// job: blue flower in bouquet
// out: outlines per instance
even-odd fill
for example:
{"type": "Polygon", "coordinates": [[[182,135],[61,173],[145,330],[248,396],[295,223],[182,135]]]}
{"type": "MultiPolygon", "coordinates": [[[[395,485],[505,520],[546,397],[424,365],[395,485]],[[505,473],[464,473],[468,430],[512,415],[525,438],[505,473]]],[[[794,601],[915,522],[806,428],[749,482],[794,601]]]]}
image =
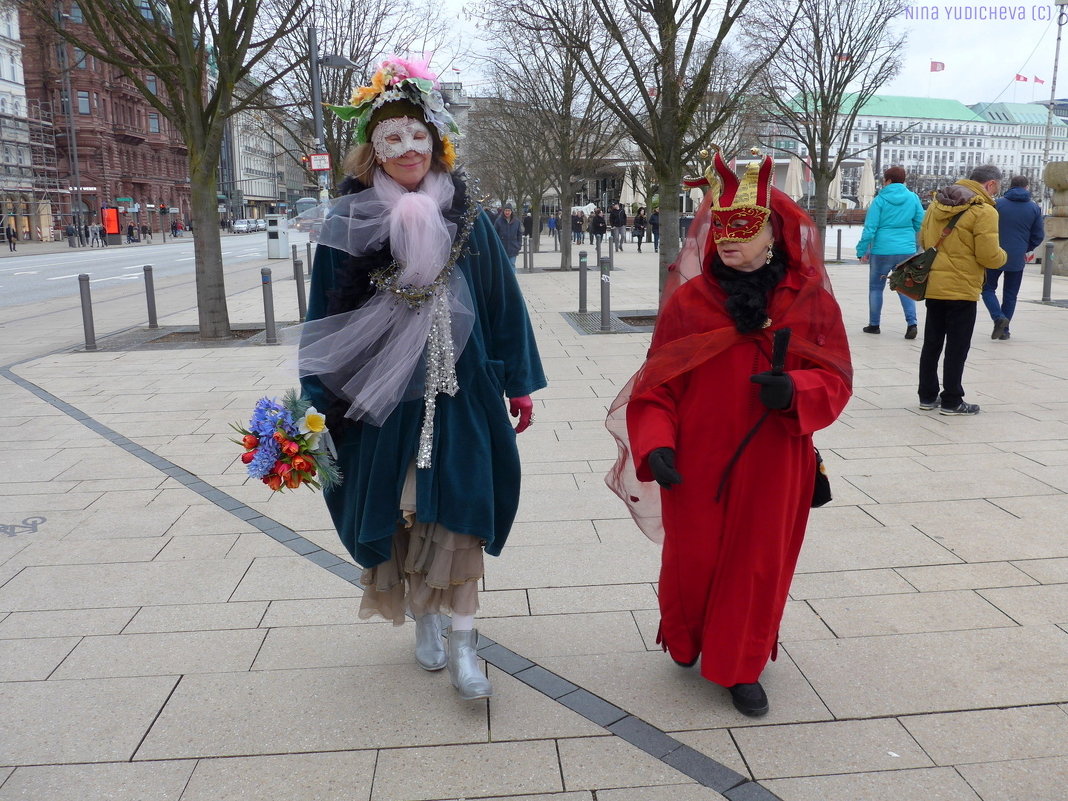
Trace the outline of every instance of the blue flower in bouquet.
{"type": "Polygon", "coordinates": [[[297,435],[297,428],[292,416],[288,409],[276,400],[264,397],[257,402],[250,423],[250,431],[262,438],[271,437],[279,427],[289,436],[297,435]]]}
{"type": "Polygon", "coordinates": [[[260,444],[255,452],[255,456],[248,465],[248,473],[250,477],[261,479],[270,473],[281,453],[281,449],[274,437],[265,437],[260,439],[260,444]]]}

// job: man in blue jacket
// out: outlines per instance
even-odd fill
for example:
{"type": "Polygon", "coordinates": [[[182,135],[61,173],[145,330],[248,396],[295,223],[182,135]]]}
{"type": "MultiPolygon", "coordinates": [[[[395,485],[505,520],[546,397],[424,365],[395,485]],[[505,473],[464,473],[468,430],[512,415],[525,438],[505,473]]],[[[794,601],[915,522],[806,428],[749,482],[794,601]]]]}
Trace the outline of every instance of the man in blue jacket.
{"type": "MultiPolygon", "coordinates": [[[[869,277],[869,325],[863,328],[864,333],[879,334],[884,291],[888,276],[896,265],[917,252],[917,234],[920,230],[924,215],[923,207],[917,195],[905,186],[906,173],[903,167],[894,165],[884,170],[884,186],[872,203],[867,212],[862,236],[857,246],[857,256],[862,262],[870,256],[869,277]]],[[[906,321],[905,339],[915,339],[918,331],[917,325],[916,302],[902,294],[898,295],[906,321]]]]}
{"type": "Polygon", "coordinates": [[[1026,176],[1014,176],[1011,180],[1009,190],[995,203],[999,216],[999,228],[1000,246],[1006,251],[1008,258],[1002,270],[987,270],[982,297],[994,323],[991,338],[995,340],[1010,340],[1009,326],[1015,307],[1025,265],[1034,250],[1045,238],[1043,215],[1039,206],[1034,202],[1028,188],[1029,182],[1026,176]],[[1004,271],[1003,300],[999,303],[996,295],[999,278],[1004,271]]]}

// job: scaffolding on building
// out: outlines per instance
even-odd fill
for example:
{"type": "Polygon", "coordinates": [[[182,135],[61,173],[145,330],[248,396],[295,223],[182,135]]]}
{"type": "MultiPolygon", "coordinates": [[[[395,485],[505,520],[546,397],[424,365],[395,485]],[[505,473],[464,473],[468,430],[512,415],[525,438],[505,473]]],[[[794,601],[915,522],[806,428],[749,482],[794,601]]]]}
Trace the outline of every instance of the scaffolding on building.
{"type": "Polygon", "coordinates": [[[0,153],[4,154],[0,168],[0,210],[7,224],[13,222],[21,237],[51,241],[57,219],[69,218],[71,210],[70,189],[60,177],[51,103],[28,100],[25,115],[0,113],[0,153]]]}

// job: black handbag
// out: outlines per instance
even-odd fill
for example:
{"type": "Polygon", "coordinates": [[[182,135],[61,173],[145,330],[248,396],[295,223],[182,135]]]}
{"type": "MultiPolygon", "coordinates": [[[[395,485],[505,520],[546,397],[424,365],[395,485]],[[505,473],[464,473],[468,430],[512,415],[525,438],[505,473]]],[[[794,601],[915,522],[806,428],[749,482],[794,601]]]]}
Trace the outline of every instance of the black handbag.
{"type": "Polygon", "coordinates": [[[830,484],[824,463],[818,449],[814,448],[816,461],[815,479],[811,504],[813,508],[823,506],[832,500],[830,484]]]}
{"type": "Polygon", "coordinates": [[[935,245],[906,259],[895,266],[889,276],[889,285],[892,290],[915,300],[921,300],[925,298],[927,284],[938,249],[967,209],[963,209],[949,220],[935,245]]]}

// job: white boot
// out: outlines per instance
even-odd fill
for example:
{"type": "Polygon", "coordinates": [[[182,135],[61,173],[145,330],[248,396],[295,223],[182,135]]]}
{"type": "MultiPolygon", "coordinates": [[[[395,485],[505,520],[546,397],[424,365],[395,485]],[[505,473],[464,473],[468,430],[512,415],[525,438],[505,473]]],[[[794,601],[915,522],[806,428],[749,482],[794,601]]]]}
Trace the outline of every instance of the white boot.
{"type": "Polygon", "coordinates": [[[476,629],[462,631],[450,631],[448,638],[448,666],[451,682],[464,700],[474,700],[492,697],[492,688],[490,682],[479,666],[476,651],[478,636],[476,629]]]}
{"type": "Polygon", "coordinates": [[[445,667],[447,663],[447,656],[442,634],[441,617],[435,613],[430,613],[416,617],[416,638],[415,655],[417,663],[427,671],[436,671],[445,667]]]}

